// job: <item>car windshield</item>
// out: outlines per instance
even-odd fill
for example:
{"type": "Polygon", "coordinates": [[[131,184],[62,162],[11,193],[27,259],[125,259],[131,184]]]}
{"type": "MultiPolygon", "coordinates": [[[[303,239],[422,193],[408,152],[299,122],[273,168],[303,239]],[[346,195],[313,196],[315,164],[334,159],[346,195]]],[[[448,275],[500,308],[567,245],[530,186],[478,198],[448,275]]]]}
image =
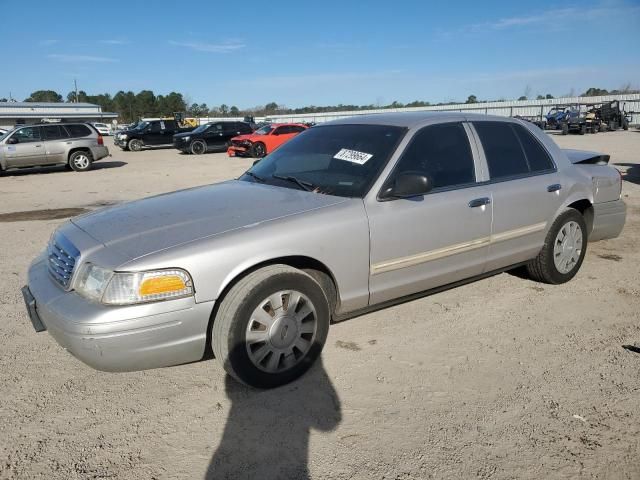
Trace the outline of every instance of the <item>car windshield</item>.
{"type": "Polygon", "coordinates": [[[254,134],[259,135],[266,135],[270,133],[273,129],[273,127],[269,125],[266,125],[255,131],[254,134]]]}
{"type": "Polygon", "coordinates": [[[330,125],[317,126],[303,132],[254,165],[240,180],[264,183],[291,188],[307,189],[319,193],[347,197],[363,197],[373,183],[406,132],[405,128],[392,126],[376,125],[330,125]]]}
{"type": "Polygon", "coordinates": [[[4,140],[5,137],[6,139],[6,136],[11,132],[9,131],[3,133],[3,131],[0,131],[0,141],[4,140]]]}
{"type": "Polygon", "coordinates": [[[192,133],[201,133],[203,132],[212,125],[212,123],[209,123],[201,125],[193,130],[192,133]]]}

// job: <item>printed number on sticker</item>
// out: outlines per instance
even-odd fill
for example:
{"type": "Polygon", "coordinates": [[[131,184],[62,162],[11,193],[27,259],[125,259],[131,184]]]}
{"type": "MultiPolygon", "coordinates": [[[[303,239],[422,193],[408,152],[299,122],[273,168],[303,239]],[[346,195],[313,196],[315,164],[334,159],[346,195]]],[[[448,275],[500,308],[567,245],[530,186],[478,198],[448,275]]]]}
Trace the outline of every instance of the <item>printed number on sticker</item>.
{"type": "Polygon", "coordinates": [[[341,149],[333,158],[341,160],[347,161],[361,165],[365,164],[373,156],[372,154],[346,149],[341,149]]]}

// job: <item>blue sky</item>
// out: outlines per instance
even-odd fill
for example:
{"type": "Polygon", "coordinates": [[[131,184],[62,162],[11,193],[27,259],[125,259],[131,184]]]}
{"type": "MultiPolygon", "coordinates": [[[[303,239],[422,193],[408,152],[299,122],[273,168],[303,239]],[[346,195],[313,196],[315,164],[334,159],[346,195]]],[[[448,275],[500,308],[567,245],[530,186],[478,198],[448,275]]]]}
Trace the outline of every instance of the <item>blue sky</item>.
{"type": "Polygon", "coordinates": [[[66,96],[77,78],[79,88],[91,94],[150,88],[159,94],[178,90],[199,103],[236,105],[243,109],[273,101],[289,107],[334,104],[386,104],[396,100],[404,103],[419,99],[433,102],[463,100],[471,93],[482,99],[515,98],[525,93],[562,95],[573,91],[577,94],[591,86],[613,89],[628,83],[640,89],[640,0],[581,1],[567,2],[540,0],[532,2],[494,0],[461,2],[385,0],[235,1],[146,2],[29,1],[0,0],[0,49],[3,53],[0,70],[0,98],[11,94],[20,101],[36,89],[53,89],[66,96]]]}

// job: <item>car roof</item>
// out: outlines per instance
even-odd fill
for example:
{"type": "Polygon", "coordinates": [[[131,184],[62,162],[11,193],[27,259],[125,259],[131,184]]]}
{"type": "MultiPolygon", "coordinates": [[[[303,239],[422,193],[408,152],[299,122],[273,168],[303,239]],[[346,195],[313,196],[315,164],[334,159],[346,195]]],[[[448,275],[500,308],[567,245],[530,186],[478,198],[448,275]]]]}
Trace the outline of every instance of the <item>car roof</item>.
{"type": "Polygon", "coordinates": [[[381,125],[411,128],[432,120],[449,121],[480,120],[510,121],[510,117],[504,117],[481,114],[456,112],[449,111],[445,112],[421,112],[396,112],[376,114],[358,115],[335,120],[316,125],[317,126],[328,125],[351,124],[381,125]]]}

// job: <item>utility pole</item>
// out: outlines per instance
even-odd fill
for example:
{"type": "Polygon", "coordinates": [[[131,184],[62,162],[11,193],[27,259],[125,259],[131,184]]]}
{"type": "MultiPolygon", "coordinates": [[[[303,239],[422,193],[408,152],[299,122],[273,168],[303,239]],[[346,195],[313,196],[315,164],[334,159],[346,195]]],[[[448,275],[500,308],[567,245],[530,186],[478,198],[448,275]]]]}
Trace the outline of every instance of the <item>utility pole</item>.
{"type": "Polygon", "coordinates": [[[75,78],[74,77],[74,81],[75,99],[75,103],[78,103],[78,93],[77,82],[75,78]]]}

